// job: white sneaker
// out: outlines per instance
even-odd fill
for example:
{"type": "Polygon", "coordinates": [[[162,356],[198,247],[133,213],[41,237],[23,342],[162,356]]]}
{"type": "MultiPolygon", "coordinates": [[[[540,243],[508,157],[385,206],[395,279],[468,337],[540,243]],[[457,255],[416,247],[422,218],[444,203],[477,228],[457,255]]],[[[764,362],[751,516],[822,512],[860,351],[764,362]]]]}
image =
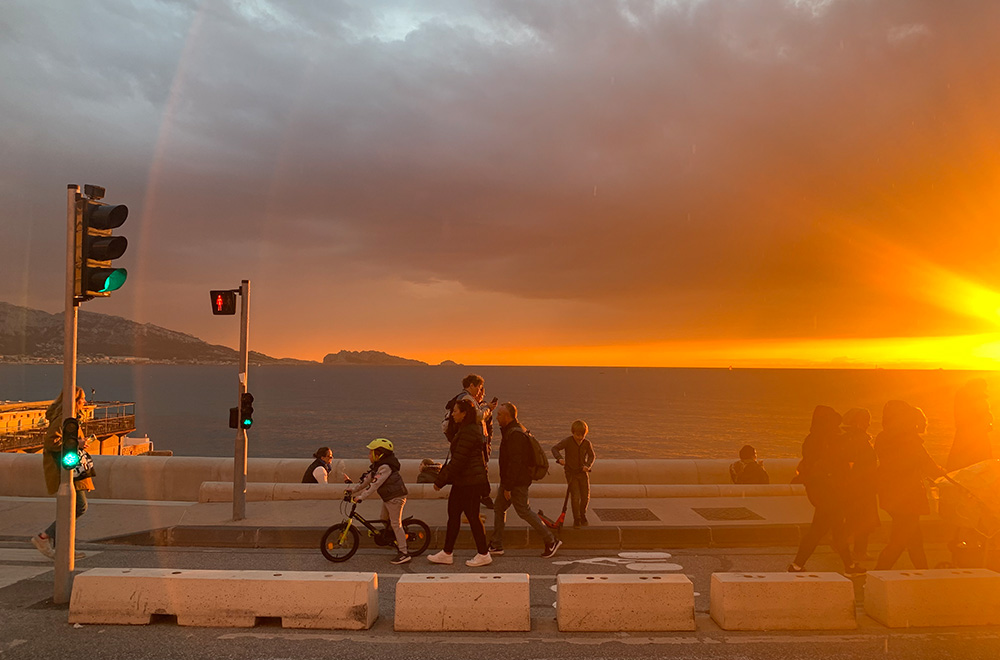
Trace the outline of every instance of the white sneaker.
{"type": "Polygon", "coordinates": [[[427,558],[431,563],[449,565],[453,564],[453,555],[442,550],[437,553],[428,556],[427,558]]]}
{"type": "Polygon", "coordinates": [[[488,554],[477,554],[471,559],[466,561],[466,565],[470,567],[477,567],[489,565],[493,562],[491,555],[487,553],[488,554]]]}
{"type": "Polygon", "coordinates": [[[46,557],[53,560],[55,556],[55,551],[51,544],[51,540],[48,538],[43,538],[36,534],[31,538],[31,542],[38,551],[46,557]]]}

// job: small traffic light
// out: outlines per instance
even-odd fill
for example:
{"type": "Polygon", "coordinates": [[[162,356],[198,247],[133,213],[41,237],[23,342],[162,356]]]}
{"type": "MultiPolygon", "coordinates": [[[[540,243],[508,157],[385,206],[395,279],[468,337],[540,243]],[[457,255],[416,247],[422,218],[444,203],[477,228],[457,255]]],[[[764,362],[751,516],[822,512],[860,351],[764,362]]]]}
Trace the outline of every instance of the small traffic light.
{"type": "Polygon", "coordinates": [[[253,422],[252,418],[253,412],[253,403],[254,399],[253,395],[248,392],[241,395],[239,413],[239,427],[245,430],[251,428],[253,422]]]}
{"type": "Polygon", "coordinates": [[[121,227],[128,217],[128,208],[124,205],[110,205],[95,200],[103,196],[103,189],[93,186],[87,186],[87,191],[94,197],[80,199],[82,220],[78,227],[76,245],[77,251],[75,285],[75,296],[85,300],[98,296],[106,297],[123,285],[127,278],[127,269],[113,267],[112,261],[121,257],[127,249],[128,242],[125,237],[112,235],[112,230],[121,227]]]}
{"type": "Polygon", "coordinates": [[[210,290],[212,305],[212,311],[214,315],[236,315],[236,298],[237,292],[233,290],[210,290]]]}
{"type": "Polygon", "coordinates": [[[63,468],[72,470],[80,463],[81,459],[79,448],[79,433],[80,425],[77,418],[66,418],[63,422],[62,431],[61,454],[61,464],[63,468]]]}
{"type": "Polygon", "coordinates": [[[239,423],[239,407],[233,407],[229,409],[229,428],[236,429],[240,428],[239,423]]]}

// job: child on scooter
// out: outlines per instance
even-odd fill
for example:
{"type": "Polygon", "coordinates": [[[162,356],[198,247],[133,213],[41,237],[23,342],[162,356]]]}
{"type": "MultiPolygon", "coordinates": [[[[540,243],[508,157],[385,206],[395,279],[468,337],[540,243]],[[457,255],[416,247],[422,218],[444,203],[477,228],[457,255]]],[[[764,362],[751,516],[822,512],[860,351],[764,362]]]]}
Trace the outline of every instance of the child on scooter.
{"type": "Polygon", "coordinates": [[[558,464],[564,466],[564,470],[572,505],[573,527],[589,526],[586,514],[590,498],[590,483],[589,474],[596,458],[592,443],[586,438],[589,431],[588,425],[582,420],[575,420],[571,426],[572,435],[562,440],[552,448],[552,453],[558,464]]]}

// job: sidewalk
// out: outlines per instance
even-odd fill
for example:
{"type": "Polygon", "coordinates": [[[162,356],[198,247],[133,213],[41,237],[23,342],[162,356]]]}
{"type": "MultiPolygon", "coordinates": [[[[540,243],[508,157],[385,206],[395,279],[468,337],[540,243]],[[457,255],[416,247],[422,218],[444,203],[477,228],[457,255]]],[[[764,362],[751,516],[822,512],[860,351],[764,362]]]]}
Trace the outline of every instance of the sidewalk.
{"type": "MultiPolygon", "coordinates": [[[[588,527],[575,529],[566,524],[561,534],[567,548],[592,549],[641,549],[658,548],[795,546],[811,520],[813,509],[804,496],[785,497],[596,499],[591,501],[588,527]]],[[[111,543],[160,546],[310,548],[317,546],[322,530],[343,520],[339,502],[314,500],[247,502],[245,520],[232,521],[233,504],[94,499],[77,526],[77,543],[111,543]]],[[[0,540],[23,540],[45,528],[55,515],[55,498],[0,497],[0,540]]],[[[410,500],[403,513],[424,520],[432,530],[431,547],[442,547],[447,517],[445,500],[410,500]]],[[[511,549],[542,546],[541,542],[511,508],[508,512],[504,546],[511,549]]],[[[934,515],[921,519],[926,542],[944,542],[951,535],[950,527],[934,515]]],[[[554,520],[562,508],[561,499],[532,499],[532,509],[543,511],[554,520]]],[[[366,517],[377,518],[381,503],[365,502],[358,509],[366,517]]],[[[467,523],[463,525],[457,547],[473,547],[467,523]]],[[[888,519],[871,539],[875,544],[884,544],[888,533],[888,519]]],[[[493,526],[493,512],[483,509],[488,534],[493,526]]],[[[362,544],[372,545],[365,535],[362,544]]]]}

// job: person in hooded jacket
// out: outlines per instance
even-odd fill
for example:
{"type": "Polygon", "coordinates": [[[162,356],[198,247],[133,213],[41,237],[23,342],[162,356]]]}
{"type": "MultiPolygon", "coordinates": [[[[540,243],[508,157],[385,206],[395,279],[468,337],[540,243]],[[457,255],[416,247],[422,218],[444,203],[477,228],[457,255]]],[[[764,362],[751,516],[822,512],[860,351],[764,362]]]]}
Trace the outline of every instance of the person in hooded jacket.
{"type": "Polygon", "coordinates": [[[408,492],[400,472],[400,463],[394,453],[394,445],[389,439],[378,438],[367,444],[371,465],[359,483],[349,486],[348,490],[352,492],[354,502],[360,502],[377,493],[383,502],[380,518],[388,522],[395,535],[398,551],[397,555],[390,562],[394,564],[403,564],[412,560],[407,547],[406,534],[402,525],[402,513],[408,492]]]}
{"type": "Polygon", "coordinates": [[[930,513],[923,478],[942,476],[944,472],[926,452],[921,435],[926,429],[926,417],[920,409],[897,399],[886,403],[883,409],[882,430],[874,440],[879,462],[878,472],[879,482],[878,488],[880,505],[892,518],[889,541],[877,559],[876,570],[890,570],[905,550],[916,569],[928,569],[919,520],[921,515],[930,513]]]}
{"type": "Polygon", "coordinates": [[[451,414],[457,430],[450,444],[450,459],[442,468],[434,482],[434,489],[439,490],[446,485],[452,484],[448,499],[448,516],[444,548],[439,552],[427,557],[430,562],[449,565],[453,563],[453,552],[460,528],[463,513],[469,522],[478,553],[465,564],[472,567],[485,566],[492,562],[488,549],[484,526],[479,514],[481,497],[490,489],[486,453],[486,440],[481,420],[477,419],[476,410],[470,401],[464,399],[455,402],[451,414]]]}
{"type": "Polygon", "coordinates": [[[788,567],[788,572],[803,572],[805,564],[825,534],[832,533],[831,546],[843,560],[846,575],[856,575],[864,573],[864,569],[853,561],[848,548],[846,532],[846,507],[845,502],[848,476],[850,468],[847,455],[842,446],[840,429],[841,415],[829,406],[817,405],[813,412],[810,430],[802,445],[802,458],[799,469],[809,500],[815,507],[814,515],[809,529],[803,537],[794,560],[788,567]]]}

